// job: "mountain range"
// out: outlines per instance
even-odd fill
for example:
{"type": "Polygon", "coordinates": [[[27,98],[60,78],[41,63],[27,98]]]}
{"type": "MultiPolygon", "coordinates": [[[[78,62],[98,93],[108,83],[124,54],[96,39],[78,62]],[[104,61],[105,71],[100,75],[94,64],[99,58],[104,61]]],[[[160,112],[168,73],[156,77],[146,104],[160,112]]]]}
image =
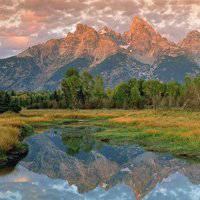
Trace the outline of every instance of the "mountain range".
{"type": "Polygon", "coordinates": [[[125,81],[133,77],[140,79],[157,79],[164,82],[173,81],[183,82],[186,75],[194,76],[200,74],[200,32],[196,30],[190,31],[183,40],[177,43],[172,42],[159,34],[150,23],[136,16],[134,18],[129,31],[122,34],[116,32],[108,27],[104,27],[98,31],[93,28],[83,24],[78,24],[74,33],[68,33],[65,38],[57,39],[52,39],[44,43],[33,46],[29,48],[17,55],[9,58],[0,59],[0,90],[16,90],[20,91],[47,90],[53,90],[58,88],[63,77],[68,68],[73,67],[80,71],[86,70],[95,76],[100,75],[104,78],[106,87],[113,87],[120,82],[125,81]]]}

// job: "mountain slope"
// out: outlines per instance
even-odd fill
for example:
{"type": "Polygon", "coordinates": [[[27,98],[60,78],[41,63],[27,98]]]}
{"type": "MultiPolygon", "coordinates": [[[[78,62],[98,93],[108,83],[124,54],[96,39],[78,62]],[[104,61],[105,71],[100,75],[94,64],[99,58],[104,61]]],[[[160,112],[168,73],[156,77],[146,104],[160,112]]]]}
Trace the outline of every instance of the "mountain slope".
{"type": "Polygon", "coordinates": [[[200,73],[200,69],[196,63],[187,57],[183,55],[182,55],[175,57],[165,56],[158,60],[157,60],[156,64],[157,66],[153,72],[153,78],[161,80],[165,82],[173,81],[177,81],[181,83],[183,83],[186,75],[193,76],[194,76],[200,73]]]}
{"type": "Polygon", "coordinates": [[[75,33],[69,33],[65,38],[59,39],[53,39],[46,42],[29,48],[18,55],[10,58],[0,60],[0,89],[5,90],[39,90],[43,89],[48,90],[53,90],[59,87],[60,82],[68,68],[73,67],[80,71],[85,70],[89,71],[94,75],[100,75],[105,79],[106,85],[112,87],[122,81],[125,81],[132,77],[148,79],[155,78],[164,81],[176,80],[182,83],[186,74],[195,75],[199,73],[200,69],[200,33],[197,31],[190,32],[180,43],[176,44],[167,40],[158,33],[154,29],[148,22],[138,17],[134,17],[130,30],[122,34],[116,32],[107,27],[97,31],[95,29],[82,24],[78,24],[75,33]]]}
{"type": "Polygon", "coordinates": [[[28,91],[35,90],[39,87],[40,83],[39,78],[38,78],[41,72],[41,70],[39,66],[35,63],[33,59],[27,57],[25,58],[10,57],[12,58],[4,59],[0,60],[0,90],[26,90],[28,91]]]}

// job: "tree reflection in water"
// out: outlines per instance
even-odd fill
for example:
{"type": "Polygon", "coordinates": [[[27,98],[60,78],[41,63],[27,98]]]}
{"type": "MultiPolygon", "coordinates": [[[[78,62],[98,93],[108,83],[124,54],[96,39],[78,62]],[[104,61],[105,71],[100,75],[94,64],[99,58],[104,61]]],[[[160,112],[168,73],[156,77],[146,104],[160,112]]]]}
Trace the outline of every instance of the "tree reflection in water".
{"type": "Polygon", "coordinates": [[[67,146],[67,150],[66,151],[69,155],[73,156],[79,154],[81,152],[89,153],[90,152],[93,150],[98,150],[102,148],[103,147],[103,143],[93,139],[91,135],[85,134],[87,135],[75,135],[77,136],[70,135],[66,135],[62,134],[62,138],[63,144],[65,144],[67,146]]]}

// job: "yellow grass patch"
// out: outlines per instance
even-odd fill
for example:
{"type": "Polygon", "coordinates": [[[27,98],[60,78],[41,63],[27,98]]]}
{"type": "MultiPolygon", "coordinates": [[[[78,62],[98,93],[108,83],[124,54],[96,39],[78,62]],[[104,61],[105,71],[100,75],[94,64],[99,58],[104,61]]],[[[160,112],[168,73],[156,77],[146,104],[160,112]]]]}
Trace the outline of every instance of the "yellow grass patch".
{"type": "Polygon", "coordinates": [[[23,125],[24,123],[25,122],[21,119],[15,117],[11,118],[13,117],[8,117],[10,118],[5,118],[1,119],[0,117],[0,125],[4,125],[17,127],[23,125]]]}
{"type": "Polygon", "coordinates": [[[200,130],[190,130],[192,131],[189,131],[185,132],[179,134],[184,137],[198,136],[200,137],[200,130]]]}
{"type": "Polygon", "coordinates": [[[161,132],[159,130],[153,129],[150,129],[143,131],[148,134],[159,134],[161,132]]]}
{"type": "Polygon", "coordinates": [[[0,149],[2,149],[6,151],[10,150],[14,145],[18,143],[19,130],[16,128],[10,127],[6,127],[0,126],[0,149]]]}
{"type": "Polygon", "coordinates": [[[133,117],[128,117],[124,116],[126,117],[121,117],[110,119],[109,121],[113,122],[122,123],[131,123],[135,121],[133,117]]]}

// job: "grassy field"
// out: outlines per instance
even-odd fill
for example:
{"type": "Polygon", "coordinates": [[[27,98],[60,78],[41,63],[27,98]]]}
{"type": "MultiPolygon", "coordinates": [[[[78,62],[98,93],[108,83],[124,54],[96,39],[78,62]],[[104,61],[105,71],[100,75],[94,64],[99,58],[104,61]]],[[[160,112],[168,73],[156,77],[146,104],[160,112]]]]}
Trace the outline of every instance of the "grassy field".
{"type": "Polygon", "coordinates": [[[87,119],[83,124],[101,126],[106,128],[105,131],[95,134],[95,137],[104,140],[117,143],[124,143],[129,142],[139,144],[149,150],[163,152],[169,152],[175,155],[200,159],[200,112],[194,112],[179,110],[111,110],[80,110],[76,111],[66,110],[24,110],[19,114],[7,113],[0,115],[0,149],[5,152],[11,149],[19,143],[19,133],[21,125],[32,124],[36,126],[47,126],[52,123],[58,125],[66,122],[70,120],[87,119]]]}

